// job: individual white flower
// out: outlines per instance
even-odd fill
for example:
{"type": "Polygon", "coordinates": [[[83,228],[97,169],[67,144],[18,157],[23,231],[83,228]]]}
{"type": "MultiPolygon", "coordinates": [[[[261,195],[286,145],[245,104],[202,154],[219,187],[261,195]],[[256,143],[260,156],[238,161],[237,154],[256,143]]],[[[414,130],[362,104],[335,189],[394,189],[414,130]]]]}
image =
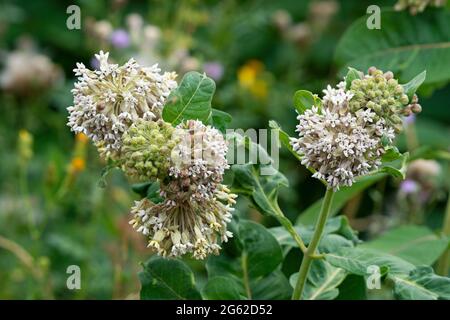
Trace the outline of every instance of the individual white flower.
{"type": "Polygon", "coordinates": [[[302,156],[302,164],[315,170],[313,177],[326,181],[327,185],[337,190],[341,185],[350,186],[358,176],[364,175],[377,168],[381,163],[381,157],[385,151],[382,141],[391,143],[395,136],[393,128],[387,126],[385,120],[379,117],[369,109],[361,109],[354,113],[350,112],[348,105],[353,96],[352,93],[346,92],[342,84],[335,88],[328,87],[324,92],[323,106],[321,110],[315,106],[298,116],[299,123],[296,130],[299,134],[299,138],[291,138],[291,143],[295,151],[302,156]]]}
{"type": "Polygon", "coordinates": [[[99,61],[99,70],[89,70],[81,63],[77,63],[77,68],[73,70],[78,79],[72,91],[74,98],[74,105],[68,108],[69,116],[68,124],[75,133],[82,132],[94,141],[104,157],[113,157],[119,153],[122,146],[122,135],[137,119],[152,120],[159,119],[166,99],[170,93],[176,86],[175,73],[167,73],[161,74],[157,64],[150,67],[141,67],[133,58],[122,66],[108,62],[109,53],[101,52],[95,56],[99,61]]]}
{"type": "Polygon", "coordinates": [[[203,259],[212,254],[218,254],[221,248],[219,242],[227,242],[232,235],[227,229],[227,224],[231,221],[235,196],[225,186],[221,185],[216,188],[214,196],[202,201],[175,201],[167,198],[161,203],[155,204],[146,198],[136,202],[132,210],[133,218],[130,222],[136,230],[148,238],[148,246],[158,254],[165,257],[175,257],[189,254],[196,259],[203,259]]]}

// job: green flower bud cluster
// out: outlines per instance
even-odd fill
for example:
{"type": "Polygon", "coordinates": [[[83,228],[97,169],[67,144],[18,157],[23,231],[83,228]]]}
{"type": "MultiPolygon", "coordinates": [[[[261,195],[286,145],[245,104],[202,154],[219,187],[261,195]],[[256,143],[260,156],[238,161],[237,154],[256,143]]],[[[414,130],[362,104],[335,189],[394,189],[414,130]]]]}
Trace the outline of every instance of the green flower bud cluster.
{"type": "Polygon", "coordinates": [[[137,120],[123,136],[123,146],[121,155],[122,163],[122,169],[126,174],[139,180],[145,180],[162,179],[167,176],[171,164],[170,159],[171,151],[177,145],[178,140],[172,137],[175,129],[170,123],[167,123],[162,120],[155,121],[137,120]]]}
{"type": "Polygon", "coordinates": [[[385,73],[378,69],[372,67],[368,70],[369,74],[360,79],[353,80],[350,87],[350,91],[354,94],[349,103],[350,111],[354,113],[361,109],[370,109],[376,113],[378,118],[383,118],[397,131],[401,131],[402,125],[402,116],[405,115],[405,107],[409,102],[408,96],[405,93],[403,88],[394,77],[393,73],[389,71],[385,73]]]}

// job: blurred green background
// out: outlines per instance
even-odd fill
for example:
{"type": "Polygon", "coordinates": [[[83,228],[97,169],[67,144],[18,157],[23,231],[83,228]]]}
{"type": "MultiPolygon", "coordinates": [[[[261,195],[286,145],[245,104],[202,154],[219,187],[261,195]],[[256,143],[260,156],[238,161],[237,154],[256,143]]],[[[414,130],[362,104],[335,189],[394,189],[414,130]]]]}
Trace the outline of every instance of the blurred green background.
{"type": "MultiPolygon", "coordinates": [[[[341,66],[335,59],[335,50],[344,33],[355,20],[365,15],[367,7],[375,2],[380,6],[392,7],[396,1],[209,0],[97,1],[0,1],[0,111],[0,299],[60,298],[67,299],[136,299],[140,288],[137,276],[141,264],[150,254],[143,239],[128,225],[130,205],[136,199],[122,173],[113,170],[104,180],[101,175],[104,164],[84,136],[74,136],[66,125],[66,108],[72,104],[73,69],[77,61],[95,69],[94,53],[100,50],[110,51],[110,57],[119,64],[134,56],[141,64],[159,63],[162,69],[178,71],[179,79],[189,70],[204,71],[216,81],[217,89],[213,106],[234,115],[230,128],[267,128],[269,119],[275,119],[289,134],[294,135],[296,114],[292,106],[292,96],[297,89],[304,89],[319,93],[328,84],[337,84],[341,66]],[[79,265],[82,273],[82,289],[70,291],[66,286],[68,265],[79,265]],[[81,30],[69,30],[66,26],[67,6],[77,4],[81,10],[81,30]]],[[[448,163],[425,163],[409,175],[409,186],[390,179],[379,182],[349,202],[343,210],[363,239],[369,239],[392,227],[408,222],[427,225],[434,229],[440,228],[449,184],[448,163]]],[[[448,150],[450,145],[450,86],[444,81],[419,91],[423,112],[417,118],[407,140],[403,134],[397,144],[402,151],[412,148],[410,143],[448,150]]],[[[284,212],[292,219],[322,195],[321,185],[285,150],[281,150],[280,169],[289,179],[291,187],[283,189],[279,199],[284,212]]],[[[241,199],[238,212],[269,226],[276,222],[264,220],[241,199]]]]}

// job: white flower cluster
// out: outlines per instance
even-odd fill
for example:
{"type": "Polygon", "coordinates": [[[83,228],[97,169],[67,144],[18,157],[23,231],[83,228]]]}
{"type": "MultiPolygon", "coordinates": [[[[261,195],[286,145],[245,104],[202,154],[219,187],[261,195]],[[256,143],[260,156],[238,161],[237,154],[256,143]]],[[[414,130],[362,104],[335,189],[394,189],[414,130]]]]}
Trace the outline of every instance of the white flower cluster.
{"type": "Polygon", "coordinates": [[[226,160],[227,143],[219,131],[196,120],[189,120],[177,126],[171,140],[177,141],[176,145],[171,151],[171,159],[166,178],[160,180],[161,196],[165,199],[161,204],[155,204],[146,199],[137,202],[132,210],[134,216],[130,223],[149,239],[148,246],[163,256],[178,256],[190,253],[194,259],[203,259],[210,254],[217,254],[220,249],[219,241],[227,241],[233,234],[227,230],[227,223],[231,221],[232,206],[235,202],[236,195],[232,194],[222,183],[224,171],[229,167],[226,160]]]}
{"type": "Polygon", "coordinates": [[[133,58],[122,66],[108,63],[109,53],[101,52],[95,56],[99,62],[99,70],[89,70],[81,63],[77,63],[77,67],[74,71],[79,80],[72,91],[74,98],[74,105],[68,108],[69,116],[68,126],[76,133],[82,132],[91,138],[105,157],[113,156],[120,152],[122,144],[122,136],[132,123],[141,118],[150,120],[160,118],[162,108],[167,97],[176,86],[175,73],[167,73],[161,74],[157,65],[148,68],[139,66],[133,58]]]}
{"type": "Polygon", "coordinates": [[[232,194],[222,183],[224,171],[228,168],[226,157],[227,146],[225,140],[219,131],[196,120],[189,120],[177,126],[170,141],[178,142],[171,151],[170,165],[165,178],[160,179],[161,196],[165,199],[162,203],[156,204],[147,199],[138,201],[132,209],[133,218],[130,222],[137,231],[145,235],[148,240],[148,246],[163,256],[178,256],[190,253],[194,259],[203,259],[210,254],[218,254],[220,248],[219,241],[227,241],[233,234],[227,230],[227,223],[231,221],[232,213],[236,195],[232,194]]]}
{"type": "Polygon", "coordinates": [[[395,136],[393,128],[387,126],[385,120],[379,117],[370,109],[361,109],[354,113],[349,111],[348,105],[353,95],[345,90],[345,84],[341,83],[335,88],[328,87],[324,92],[322,108],[315,106],[298,116],[299,123],[296,127],[300,138],[291,138],[291,142],[295,151],[303,157],[302,164],[315,170],[313,177],[326,181],[329,187],[336,189],[343,185],[350,186],[358,176],[367,174],[371,170],[376,169],[381,163],[381,156],[385,152],[384,143],[391,143],[395,136]]]}
{"type": "Polygon", "coordinates": [[[162,119],[162,111],[166,98],[176,85],[174,72],[161,74],[156,65],[150,68],[140,67],[132,58],[123,66],[108,63],[108,54],[101,52],[96,56],[100,63],[99,70],[91,71],[82,64],[78,64],[75,73],[79,79],[72,91],[74,95],[74,106],[69,107],[69,125],[73,131],[84,133],[95,142],[102,156],[114,158],[128,177],[144,180],[158,180],[160,185],[160,194],[163,198],[162,203],[154,203],[146,198],[136,202],[132,210],[133,218],[130,222],[136,230],[148,238],[148,246],[163,256],[177,256],[189,254],[196,259],[203,259],[210,254],[217,254],[220,249],[219,241],[227,241],[232,235],[227,229],[227,224],[231,219],[236,196],[222,184],[224,172],[228,167],[226,156],[227,144],[221,133],[217,130],[196,120],[186,120],[174,128],[162,119]]]}
{"type": "Polygon", "coordinates": [[[189,120],[177,126],[174,136],[179,142],[171,152],[171,160],[172,164],[169,170],[169,176],[173,177],[172,181],[165,190],[165,194],[170,193],[175,197],[180,197],[200,200],[212,197],[218,184],[220,184],[223,178],[224,171],[229,168],[226,157],[227,148],[227,144],[221,133],[217,129],[204,125],[201,121],[189,120]]]}
{"type": "Polygon", "coordinates": [[[131,211],[134,217],[130,222],[137,231],[149,238],[148,246],[162,256],[174,257],[189,254],[196,259],[203,259],[212,254],[218,254],[221,248],[217,241],[226,242],[233,234],[227,230],[227,225],[231,220],[235,195],[231,193],[225,186],[219,185],[215,191],[214,197],[200,201],[192,201],[178,202],[167,198],[161,204],[155,204],[147,199],[137,201],[131,211]]]}

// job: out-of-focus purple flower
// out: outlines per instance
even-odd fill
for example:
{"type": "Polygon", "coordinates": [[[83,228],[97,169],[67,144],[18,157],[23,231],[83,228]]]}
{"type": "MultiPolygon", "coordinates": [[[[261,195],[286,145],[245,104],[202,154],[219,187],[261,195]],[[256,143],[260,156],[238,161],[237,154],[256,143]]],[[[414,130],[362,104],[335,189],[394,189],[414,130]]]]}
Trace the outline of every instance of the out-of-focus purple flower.
{"type": "Polygon", "coordinates": [[[406,125],[410,125],[414,123],[416,118],[415,114],[412,114],[404,118],[404,122],[406,125]]]}
{"type": "Polygon", "coordinates": [[[90,63],[91,67],[97,70],[101,69],[100,68],[100,63],[98,59],[94,57],[92,57],[90,61],[90,63]]]}
{"type": "Polygon", "coordinates": [[[130,37],[127,31],[126,31],[122,29],[118,29],[114,31],[113,31],[110,38],[110,41],[113,46],[120,49],[128,47],[130,44],[130,37]]]}
{"type": "Polygon", "coordinates": [[[405,194],[410,194],[415,192],[418,191],[419,187],[418,183],[413,180],[409,179],[402,181],[400,188],[401,192],[405,194]]]}
{"type": "Polygon", "coordinates": [[[224,71],[223,65],[219,62],[211,61],[213,62],[207,62],[203,64],[204,71],[207,75],[216,81],[218,81],[222,78],[224,71]]]}

